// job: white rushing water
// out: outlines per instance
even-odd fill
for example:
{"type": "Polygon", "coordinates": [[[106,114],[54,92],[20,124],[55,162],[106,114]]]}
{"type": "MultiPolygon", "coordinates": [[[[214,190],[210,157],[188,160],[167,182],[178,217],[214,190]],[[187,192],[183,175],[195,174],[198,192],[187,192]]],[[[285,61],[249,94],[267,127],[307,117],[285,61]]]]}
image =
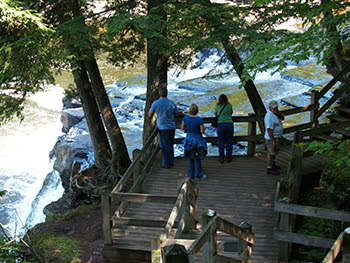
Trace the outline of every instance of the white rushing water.
{"type": "MultiPolygon", "coordinates": [[[[7,191],[6,195],[0,198],[0,223],[8,225],[11,230],[19,234],[23,226],[29,227],[43,221],[45,217],[42,210],[45,205],[60,198],[63,192],[58,175],[54,173],[50,181],[45,181],[46,175],[52,172],[53,160],[49,161],[49,153],[52,149],[58,137],[62,134],[61,130],[60,113],[62,109],[62,88],[58,86],[50,86],[46,92],[41,92],[30,98],[26,106],[25,115],[26,117],[22,123],[15,121],[10,122],[0,128],[0,190],[7,191]]],[[[183,111],[192,103],[197,103],[200,108],[199,116],[213,116],[212,112],[218,95],[222,93],[227,94],[233,106],[235,115],[246,115],[252,111],[250,104],[246,97],[244,89],[239,89],[239,78],[235,75],[228,75],[221,79],[207,79],[202,77],[213,68],[218,57],[214,52],[200,67],[177,74],[173,71],[169,72],[169,98],[177,102],[183,111]]],[[[142,135],[144,99],[146,91],[146,75],[129,77],[106,87],[119,123],[123,130],[123,134],[130,154],[135,148],[141,148],[142,140],[142,135]]],[[[287,99],[291,103],[296,103],[304,105],[309,103],[309,97],[303,98],[299,95],[309,91],[310,87],[302,84],[285,80],[278,74],[271,76],[270,72],[258,74],[255,82],[265,104],[272,99],[280,100],[287,99]]],[[[84,121],[77,125],[67,137],[78,136],[80,127],[85,126],[84,121]]],[[[183,153],[181,146],[176,146],[177,156],[183,153]]],[[[208,135],[216,132],[208,125],[207,130],[208,135]]],[[[218,149],[211,145],[209,149],[215,154],[218,149]]],[[[216,70],[226,71],[228,66],[224,65],[216,70]]],[[[236,148],[236,154],[241,152],[242,148],[236,148]]],[[[240,127],[235,127],[235,132],[240,132],[240,127]]],[[[180,131],[176,136],[185,136],[180,131]]]]}
{"type": "Polygon", "coordinates": [[[18,120],[14,120],[0,127],[0,190],[6,190],[6,195],[0,198],[0,223],[7,225],[10,230],[16,233],[23,233],[24,224],[29,227],[44,220],[43,207],[48,203],[57,199],[62,195],[63,189],[59,182],[50,185],[51,191],[47,191],[42,197],[43,202],[38,200],[33,211],[35,215],[30,222],[26,221],[32,210],[32,205],[33,201],[42,187],[45,178],[48,173],[52,171],[53,162],[49,160],[49,154],[61,132],[60,114],[62,107],[62,88],[55,86],[50,86],[45,92],[41,92],[29,98],[24,110],[25,118],[21,124],[18,120]]]}

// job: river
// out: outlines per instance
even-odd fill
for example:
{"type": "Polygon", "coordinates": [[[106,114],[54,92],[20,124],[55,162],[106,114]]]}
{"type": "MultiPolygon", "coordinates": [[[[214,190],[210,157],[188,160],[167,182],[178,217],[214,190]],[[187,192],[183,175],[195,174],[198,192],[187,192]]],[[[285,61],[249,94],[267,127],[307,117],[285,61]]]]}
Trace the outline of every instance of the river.
{"type": "MultiPolygon", "coordinates": [[[[50,86],[44,91],[30,97],[26,104],[24,113],[25,119],[21,123],[16,119],[0,127],[0,191],[5,190],[6,194],[0,198],[0,223],[7,225],[10,230],[18,234],[23,234],[25,229],[45,220],[42,210],[45,205],[61,197],[63,191],[58,174],[52,169],[54,160],[50,160],[49,155],[58,137],[63,135],[60,114],[62,109],[63,87],[73,82],[71,76],[67,73],[57,78],[57,85],[50,86]],[[45,180],[48,174],[52,174],[49,181],[45,180]]],[[[246,115],[253,112],[244,90],[239,87],[239,79],[234,73],[221,78],[203,78],[205,74],[212,70],[218,57],[214,52],[204,62],[200,67],[190,69],[181,73],[169,71],[169,98],[177,102],[180,108],[184,110],[192,103],[197,103],[200,108],[199,116],[213,116],[212,112],[218,95],[222,93],[226,93],[234,109],[234,115],[246,115]]],[[[101,70],[111,102],[124,135],[129,152],[141,147],[143,119],[144,98],[146,90],[146,81],[145,68],[142,66],[131,69],[119,70],[100,62],[101,70]]],[[[257,75],[255,82],[265,104],[272,99],[287,102],[287,104],[304,105],[310,103],[309,90],[313,80],[309,80],[311,84],[297,82],[286,80],[279,74],[271,75],[272,71],[263,73],[257,75]]],[[[66,136],[72,139],[80,133],[75,130],[86,129],[83,121],[66,136]]],[[[309,116],[305,114],[297,119],[286,119],[287,124],[303,121],[309,116]]],[[[245,150],[244,145],[237,145],[235,149],[235,154],[243,154],[245,150]]],[[[209,145],[210,154],[217,154],[216,146],[209,145]]],[[[208,125],[206,135],[215,134],[215,130],[208,125]]],[[[235,126],[236,135],[241,133],[245,127],[235,126]]],[[[224,65],[216,69],[221,72],[227,70],[230,65],[224,65]]],[[[181,146],[176,146],[176,154],[181,155],[183,151],[181,146]]],[[[296,65],[289,65],[288,69],[296,68],[296,65]]],[[[177,136],[184,137],[182,133],[178,131],[177,136]]],[[[327,78],[320,81],[325,82],[327,78]]]]}

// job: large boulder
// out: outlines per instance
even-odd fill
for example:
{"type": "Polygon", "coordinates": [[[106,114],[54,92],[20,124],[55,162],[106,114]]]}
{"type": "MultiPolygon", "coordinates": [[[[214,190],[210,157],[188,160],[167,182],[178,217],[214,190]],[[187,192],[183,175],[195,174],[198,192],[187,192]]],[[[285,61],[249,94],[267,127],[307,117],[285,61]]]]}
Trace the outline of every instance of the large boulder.
{"type": "Polygon", "coordinates": [[[76,126],[69,131],[67,135],[61,136],[56,143],[51,153],[51,157],[55,157],[56,159],[54,163],[54,169],[59,172],[62,181],[62,185],[66,192],[70,192],[71,186],[72,177],[76,174],[81,170],[90,166],[93,164],[93,160],[92,145],[90,135],[88,130],[80,128],[76,126]]]}
{"type": "Polygon", "coordinates": [[[84,112],[81,106],[80,108],[73,108],[63,109],[61,115],[61,121],[63,125],[62,130],[65,133],[67,133],[72,127],[80,122],[84,117],[84,112]]]}

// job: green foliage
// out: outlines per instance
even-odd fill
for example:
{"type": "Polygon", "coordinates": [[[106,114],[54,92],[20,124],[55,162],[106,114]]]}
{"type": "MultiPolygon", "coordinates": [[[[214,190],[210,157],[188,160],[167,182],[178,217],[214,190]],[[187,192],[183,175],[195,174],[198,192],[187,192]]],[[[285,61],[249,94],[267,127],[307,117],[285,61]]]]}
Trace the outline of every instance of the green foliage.
{"type": "Polygon", "coordinates": [[[324,167],[321,180],[321,184],[325,187],[327,191],[333,194],[342,201],[345,197],[349,197],[350,193],[350,140],[345,140],[338,142],[333,142],[329,141],[325,142],[314,141],[310,143],[306,143],[307,147],[306,151],[314,151],[314,155],[320,155],[324,157],[322,160],[324,167]]]}
{"type": "Polygon", "coordinates": [[[53,214],[46,216],[45,221],[46,222],[59,222],[64,220],[64,215],[60,214],[53,214]]]}
{"type": "Polygon", "coordinates": [[[12,241],[11,243],[11,239],[5,235],[4,234],[0,234],[0,262],[5,263],[11,263],[16,262],[20,263],[22,262],[26,262],[20,254],[18,250],[18,245],[17,241],[12,241]]]}
{"type": "Polygon", "coordinates": [[[0,197],[6,194],[7,191],[5,190],[1,190],[0,193],[0,197]]]}
{"type": "Polygon", "coordinates": [[[81,254],[80,249],[78,242],[70,238],[63,236],[56,236],[48,234],[40,234],[32,237],[32,244],[36,249],[37,253],[41,255],[45,262],[60,263],[64,263],[71,262],[69,263],[78,262],[82,262],[79,258],[81,254]]]}
{"type": "Polygon", "coordinates": [[[4,0],[0,2],[0,86],[0,125],[9,120],[12,116],[16,115],[20,118],[22,118],[23,103],[28,95],[36,92],[42,89],[43,85],[54,82],[50,69],[53,64],[52,57],[56,50],[53,46],[50,36],[54,31],[44,24],[40,14],[23,6],[23,3],[16,1],[4,0]]]}
{"type": "Polygon", "coordinates": [[[80,218],[81,220],[88,219],[90,215],[91,211],[96,210],[101,208],[97,205],[82,205],[65,214],[53,214],[49,216],[46,217],[46,222],[55,222],[66,221],[68,222],[73,220],[77,218],[80,218]]]}
{"type": "Polygon", "coordinates": [[[71,100],[75,98],[75,99],[79,99],[78,96],[76,86],[72,84],[69,84],[68,86],[64,88],[64,93],[65,97],[69,100],[71,100]]]}
{"type": "Polygon", "coordinates": [[[249,35],[247,39],[249,41],[248,48],[251,52],[245,61],[247,71],[252,71],[254,76],[259,71],[263,71],[269,68],[274,68],[279,71],[286,67],[288,61],[300,62],[314,56],[318,59],[318,62],[329,63],[333,60],[334,51],[339,47],[339,43],[344,43],[349,40],[347,34],[343,34],[340,30],[344,29],[350,17],[349,1],[292,1],[256,0],[252,9],[254,14],[257,19],[252,22],[252,28],[256,28],[256,35],[252,39],[249,35]],[[279,25],[289,20],[287,19],[296,19],[304,30],[296,32],[287,31],[283,29],[275,29],[279,25]]]}

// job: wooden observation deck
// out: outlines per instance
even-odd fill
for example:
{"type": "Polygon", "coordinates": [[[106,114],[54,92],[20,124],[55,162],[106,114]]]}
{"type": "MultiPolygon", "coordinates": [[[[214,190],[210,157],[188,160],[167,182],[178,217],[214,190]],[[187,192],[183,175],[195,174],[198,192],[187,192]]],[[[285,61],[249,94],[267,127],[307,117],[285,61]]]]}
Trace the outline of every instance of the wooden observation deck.
{"type": "MultiPolygon", "coordinates": [[[[194,181],[187,178],[187,159],[182,157],[176,158],[174,168],[166,169],[160,167],[159,149],[157,145],[157,131],[154,131],[142,150],[134,152],[133,163],[112,191],[102,196],[104,242],[103,255],[104,262],[132,263],[147,262],[242,262],[271,263],[287,261],[290,250],[290,242],[302,243],[296,233],[291,233],[293,214],[317,216],[313,214],[318,208],[307,209],[295,206],[290,209],[293,204],[281,204],[279,191],[282,178],[286,182],[290,197],[297,196],[302,176],[319,171],[322,167],[320,158],[314,157],[306,158],[302,147],[296,147],[297,143],[314,138],[329,138],[329,132],[337,130],[345,139],[349,133],[350,120],[346,119],[336,123],[318,125],[318,119],[340,96],[350,85],[341,86],[332,98],[321,107],[317,101],[339,80],[335,78],[320,92],[313,91],[310,105],[284,110],[285,116],[310,111],[310,122],[284,128],[284,134],[294,134],[293,144],[283,146],[277,158],[277,162],[282,168],[281,176],[266,175],[266,151],[256,152],[256,144],[263,141],[262,134],[257,134],[256,127],[263,117],[255,115],[233,117],[234,123],[247,122],[247,135],[234,136],[235,141],[247,141],[247,156],[233,156],[232,162],[221,164],[216,156],[208,156],[203,162],[203,173],[207,175],[207,180],[194,181]]],[[[319,244],[323,247],[331,247],[334,241],[311,238],[306,239],[305,244],[319,244]]],[[[333,216],[337,220],[350,221],[350,214],[340,213],[333,216]]],[[[208,143],[215,143],[217,138],[206,138],[208,143]]],[[[205,118],[207,124],[212,118],[205,118]]],[[[180,137],[176,142],[181,143],[180,137]]]]}

